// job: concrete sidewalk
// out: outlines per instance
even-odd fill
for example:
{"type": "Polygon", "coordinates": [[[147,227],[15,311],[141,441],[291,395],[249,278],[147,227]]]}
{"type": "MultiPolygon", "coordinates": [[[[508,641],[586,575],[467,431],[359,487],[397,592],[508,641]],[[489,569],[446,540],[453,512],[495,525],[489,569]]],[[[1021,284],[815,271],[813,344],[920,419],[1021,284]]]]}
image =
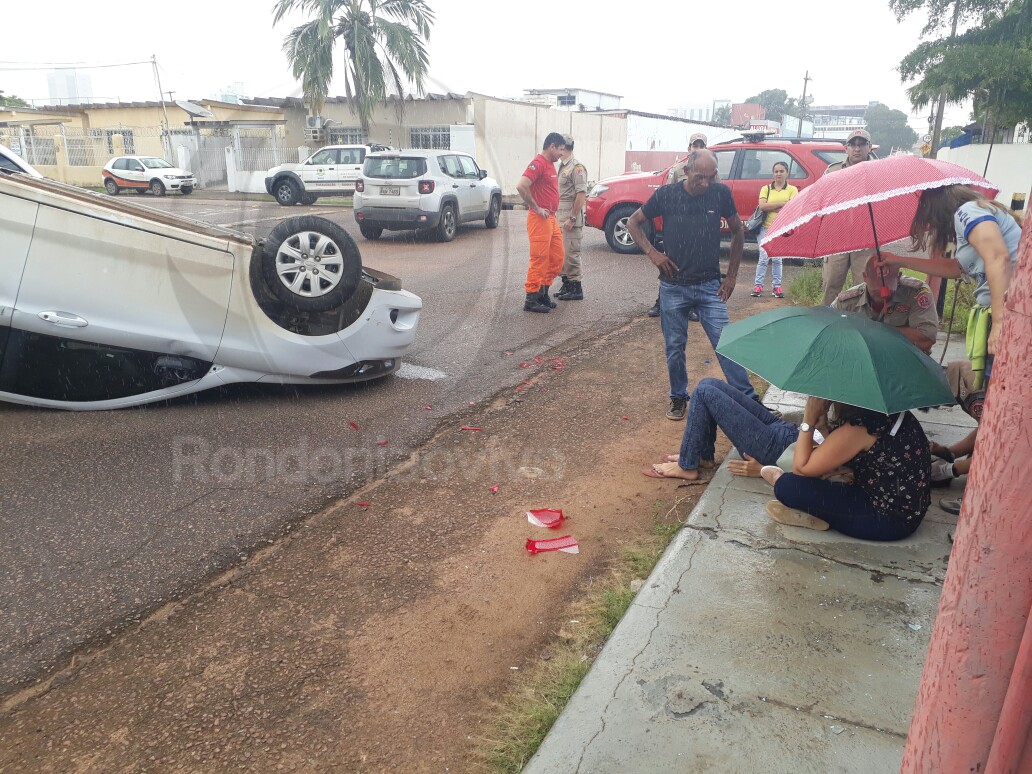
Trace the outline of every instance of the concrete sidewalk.
{"type": "MultiPolygon", "coordinates": [[[[959,496],[960,484],[932,491],[932,507],[915,535],[896,543],[864,542],[833,532],[817,532],[776,524],[763,510],[773,491],[760,479],[735,478],[722,466],[538,751],[524,773],[579,772],[594,774],[637,772],[898,772],[957,520],[940,509],[939,500],[959,496]]],[[[930,438],[945,444],[961,439],[975,423],[958,408],[917,414],[930,438]]],[[[765,403],[779,403],[785,415],[801,411],[803,397],[770,390],[765,403]]],[[[962,342],[951,342],[948,360],[962,357],[962,342]]]]}

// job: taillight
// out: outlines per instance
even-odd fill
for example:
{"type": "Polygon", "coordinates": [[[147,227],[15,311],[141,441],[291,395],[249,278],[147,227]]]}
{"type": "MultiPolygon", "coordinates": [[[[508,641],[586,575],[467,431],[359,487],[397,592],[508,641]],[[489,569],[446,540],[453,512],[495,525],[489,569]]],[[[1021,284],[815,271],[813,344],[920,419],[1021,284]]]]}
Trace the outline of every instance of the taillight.
{"type": "Polygon", "coordinates": [[[429,194],[434,192],[435,186],[435,182],[431,180],[427,180],[423,181],[419,181],[418,188],[420,194],[429,194]]]}
{"type": "Polygon", "coordinates": [[[355,190],[358,192],[364,192],[364,181],[361,179],[357,179],[355,185],[355,190]]]}

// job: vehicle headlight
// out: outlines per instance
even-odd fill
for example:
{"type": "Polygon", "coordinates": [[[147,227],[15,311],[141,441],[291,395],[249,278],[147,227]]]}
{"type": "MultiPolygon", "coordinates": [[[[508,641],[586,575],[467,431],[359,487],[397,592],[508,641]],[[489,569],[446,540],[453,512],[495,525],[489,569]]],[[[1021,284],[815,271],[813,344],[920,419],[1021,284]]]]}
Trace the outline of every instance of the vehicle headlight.
{"type": "Polygon", "coordinates": [[[177,178],[177,176],[173,174],[166,174],[162,176],[166,179],[173,180],[177,178]]]}
{"type": "Polygon", "coordinates": [[[609,189],[606,185],[596,184],[591,190],[588,197],[597,197],[601,195],[609,189]]]}

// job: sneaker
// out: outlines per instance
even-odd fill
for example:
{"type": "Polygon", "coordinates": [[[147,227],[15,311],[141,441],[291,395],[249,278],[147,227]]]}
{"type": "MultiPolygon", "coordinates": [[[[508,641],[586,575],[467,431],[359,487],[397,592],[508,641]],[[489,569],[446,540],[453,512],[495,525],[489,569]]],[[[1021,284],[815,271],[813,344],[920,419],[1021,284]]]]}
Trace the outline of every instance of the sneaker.
{"type": "Polygon", "coordinates": [[[754,288],[750,295],[753,297],[757,297],[761,296],[763,291],[763,287],[757,284],[754,288]]]}
{"type": "Polygon", "coordinates": [[[770,500],[766,505],[766,509],[771,518],[780,524],[822,531],[830,529],[829,523],[807,513],[789,508],[777,500],[770,500]]]}
{"type": "Polygon", "coordinates": [[[784,298],[784,294],[781,286],[779,285],[773,287],[772,295],[777,298],[784,298]]]}
{"type": "Polygon", "coordinates": [[[942,499],[939,504],[941,509],[947,513],[955,515],[959,515],[962,503],[962,497],[951,499],[942,499]]]}
{"type": "Polygon", "coordinates": [[[666,414],[666,417],[671,420],[684,420],[686,415],[687,399],[675,398],[671,398],[669,408],[666,414]]]}
{"type": "Polygon", "coordinates": [[[658,297],[655,303],[648,311],[647,314],[649,318],[655,318],[660,316],[660,302],[658,297]]]}
{"type": "Polygon", "coordinates": [[[945,460],[936,459],[932,461],[931,470],[931,485],[934,487],[948,487],[955,476],[953,472],[953,464],[945,460]]]}
{"type": "Polygon", "coordinates": [[[699,312],[693,308],[689,310],[687,317],[689,321],[699,322],[699,316],[699,312]]]}

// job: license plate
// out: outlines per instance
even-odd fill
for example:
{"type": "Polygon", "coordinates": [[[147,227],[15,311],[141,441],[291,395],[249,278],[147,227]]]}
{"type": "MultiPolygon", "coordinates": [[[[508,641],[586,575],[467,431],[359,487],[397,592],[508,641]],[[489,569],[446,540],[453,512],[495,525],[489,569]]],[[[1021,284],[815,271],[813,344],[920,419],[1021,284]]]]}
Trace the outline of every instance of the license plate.
{"type": "Polygon", "coordinates": [[[387,195],[400,196],[400,186],[382,186],[380,190],[381,195],[387,195]]]}

